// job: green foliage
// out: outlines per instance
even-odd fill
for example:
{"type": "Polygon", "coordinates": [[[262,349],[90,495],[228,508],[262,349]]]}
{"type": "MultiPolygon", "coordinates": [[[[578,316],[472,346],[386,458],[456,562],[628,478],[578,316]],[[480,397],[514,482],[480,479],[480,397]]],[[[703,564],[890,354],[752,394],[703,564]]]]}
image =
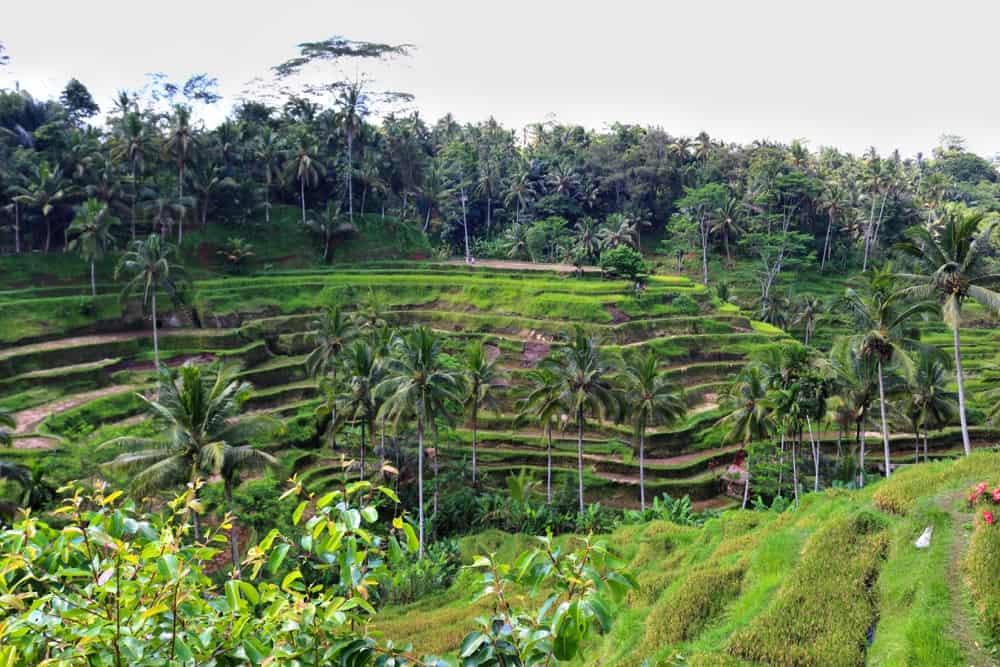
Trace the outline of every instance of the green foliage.
{"type": "Polygon", "coordinates": [[[641,275],[646,273],[648,269],[640,253],[627,245],[617,245],[602,252],[600,258],[599,265],[604,272],[615,277],[623,277],[634,281],[641,275]]]}

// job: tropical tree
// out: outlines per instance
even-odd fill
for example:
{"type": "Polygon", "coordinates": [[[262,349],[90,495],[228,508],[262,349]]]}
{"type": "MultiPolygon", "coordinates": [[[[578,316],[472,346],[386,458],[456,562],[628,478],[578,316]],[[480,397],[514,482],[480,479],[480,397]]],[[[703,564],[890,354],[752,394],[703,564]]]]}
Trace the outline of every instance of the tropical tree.
{"type": "Polygon", "coordinates": [[[280,165],[285,148],[282,138],[269,127],[265,126],[261,131],[252,149],[255,163],[263,172],[265,185],[264,189],[265,197],[265,222],[270,225],[271,201],[271,191],[274,185],[281,177],[280,165]]]}
{"type": "Polygon", "coordinates": [[[342,351],[357,335],[357,330],[350,318],[346,316],[339,306],[332,306],[326,308],[323,312],[312,324],[315,347],[306,357],[305,364],[307,371],[314,377],[329,373],[336,377],[337,363],[338,357],[342,351]]]}
{"type": "MultiPolygon", "coordinates": [[[[118,160],[127,160],[130,170],[130,181],[132,186],[131,209],[131,237],[135,239],[137,217],[136,212],[139,196],[139,188],[140,176],[144,168],[146,155],[149,149],[149,138],[146,125],[140,115],[136,111],[126,111],[121,121],[119,141],[115,144],[112,156],[118,160]]],[[[127,106],[128,100],[123,101],[127,106]]],[[[128,106],[122,108],[127,110],[128,106]]]]}
{"type": "Polygon", "coordinates": [[[914,430],[916,446],[915,451],[915,461],[918,460],[921,436],[923,440],[923,452],[924,462],[928,461],[928,442],[927,431],[931,428],[940,428],[953,419],[957,410],[957,393],[949,391],[950,374],[936,351],[923,350],[917,358],[913,370],[906,379],[904,411],[914,430]]]}
{"type": "Polygon", "coordinates": [[[617,213],[609,216],[604,225],[597,233],[597,237],[600,242],[602,249],[609,249],[623,245],[634,248],[638,248],[638,232],[636,223],[623,214],[617,213]]]}
{"type": "Polygon", "coordinates": [[[387,416],[396,428],[401,419],[412,417],[416,423],[418,456],[418,559],[423,560],[425,527],[424,496],[424,437],[426,427],[434,422],[436,407],[461,400],[462,391],[460,374],[445,367],[441,349],[441,339],[427,327],[417,326],[396,336],[392,343],[392,353],[386,363],[386,377],[376,386],[376,393],[385,398],[378,414],[387,416]]]}
{"type": "Polygon", "coordinates": [[[794,302],[794,315],[791,320],[793,324],[802,326],[804,338],[803,341],[804,345],[808,346],[813,336],[817,322],[822,318],[824,311],[824,304],[820,299],[809,296],[804,296],[794,302]]]}
{"type": "MultiPolygon", "coordinates": [[[[138,498],[182,484],[191,484],[195,490],[206,477],[221,474],[228,453],[231,482],[244,461],[270,461],[268,457],[227,450],[247,444],[250,439],[271,434],[279,426],[272,417],[242,415],[243,406],[253,390],[249,383],[237,380],[237,369],[216,364],[201,366],[188,361],[175,372],[168,369],[161,369],[158,380],[158,396],[155,400],[139,395],[160,427],[158,435],[151,437],[122,436],[102,443],[98,449],[121,450],[120,454],[105,466],[129,473],[132,491],[138,498]]],[[[199,533],[197,512],[192,512],[196,540],[199,533]]]]}
{"type": "Polygon", "coordinates": [[[364,89],[364,83],[360,79],[340,86],[337,102],[339,110],[339,118],[346,140],[345,152],[346,156],[346,171],[345,176],[349,215],[349,219],[353,224],[353,216],[354,142],[363,125],[363,119],[369,113],[368,96],[364,89]]]}
{"type": "Polygon", "coordinates": [[[744,231],[738,222],[739,218],[743,211],[744,205],[740,200],[734,197],[730,197],[717,207],[711,219],[710,228],[711,235],[722,236],[727,267],[733,267],[734,263],[730,248],[730,242],[739,234],[744,231]]]}
{"type": "Polygon", "coordinates": [[[583,464],[583,434],[588,414],[603,418],[616,411],[619,406],[610,377],[617,365],[601,350],[598,341],[585,333],[578,325],[568,343],[558,349],[555,355],[546,359],[545,363],[557,374],[561,387],[561,401],[572,414],[577,426],[578,485],[579,513],[584,513],[583,464]]]}
{"type": "Polygon", "coordinates": [[[507,375],[497,364],[498,357],[490,354],[480,338],[470,344],[466,350],[463,369],[467,391],[464,407],[470,416],[472,425],[472,483],[477,484],[477,444],[479,411],[483,408],[496,409],[496,390],[507,384],[507,375]]]}
{"type": "Polygon", "coordinates": [[[323,240],[323,262],[328,263],[332,260],[333,244],[335,239],[352,234],[357,231],[353,224],[342,217],[340,202],[329,200],[319,218],[310,218],[305,223],[308,228],[323,240]]]}
{"type": "Polygon", "coordinates": [[[766,400],[767,394],[767,378],[760,365],[751,363],[744,367],[729,388],[723,399],[722,406],[725,415],[719,422],[727,427],[724,442],[739,442],[745,450],[746,471],[747,477],[741,506],[745,509],[748,503],[751,480],[751,467],[750,446],[752,442],[764,440],[770,436],[774,427],[771,412],[766,400]]]}
{"type": "Polygon", "coordinates": [[[872,403],[876,400],[878,383],[877,378],[877,365],[873,359],[862,354],[848,337],[835,342],[825,363],[833,384],[834,399],[846,421],[855,427],[855,441],[858,448],[858,485],[864,486],[864,466],[866,450],[866,441],[864,435],[865,425],[870,415],[872,403]]]}
{"type": "Polygon", "coordinates": [[[141,291],[143,310],[150,309],[153,328],[154,357],[157,368],[160,367],[158,347],[157,310],[157,290],[164,290],[173,300],[177,297],[178,289],[185,279],[185,273],[182,267],[174,263],[172,259],[176,252],[175,247],[164,241],[156,234],[151,234],[146,239],[132,241],[128,249],[121,258],[115,272],[115,281],[123,274],[129,277],[120,297],[123,302],[137,292],[141,291]]]}
{"type": "Polygon", "coordinates": [[[73,220],[67,230],[67,237],[70,239],[66,249],[78,251],[83,259],[90,264],[92,296],[96,296],[96,287],[95,268],[96,262],[103,258],[108,249],[114,244],[113,227],[119,224],[119,220],[109,214],[107,205],[91,197],[79,207],[73,220]]]}
{"type": "Polygon", "coordinates": [[[48,253],[51,247],[52,229],[52,215],[62,203],[66,203],[73,193],[73,187],[64,180],[61,170],[50,167],[47,162],[42,161],[35,168],[31,180],[24,186],[18,185],[13,188],[15,202],[37,211],[42,216],[46,231],[44,251],[48,253]]]}
{"type": "Polygon", "coordinates": [[[851,288],[847,290],[843,302],[846,310],[853,316],[855,332],[852,338],[860,356],[870,359],[876,364],[879,395],[879,401],[886,476],[891,476],[891,458],[888,428],[884,367],[896,359],[905,369],[911,368],[913,363],[908,351],[919,346],[908,323],[917,315],[930,309],[926,302],[920,302],[914,305],[905,305],[903,292],[895,291],[895,284],[890,267],[866,273],[867,280],[863,293],[851,288]]]}
{"type": "MultiPolygon", "coordinates": [[[[170,128],[167,137],[163,144],[163,156],[172,156],[177,165],[178,181],[178,200],[183,200],[184,194],[185,171],[188,163],[191,158],[196,146],[196,138],[195,131],[191,123],[191,108],[181,104],[175,106],[170,128]]],[[[183,218],[178,221],[178,245],[183,241],[183,218]]]]}
{"type": "Polygon", "coordinates": [[[375,350],[367,341],[358,339],[351,342],[343,351],[340,365],[343,373],[343,390],[337,397],[336,415],[339,420],[360,423],[360,460],[359,465],[361,479],[365,477],[365,464],[366,444],[374,442],[376,416],[381,403],[375,389],[384,378],[385,370],[375,350]]]}
{"type": "Polygon", "coordinates": [[[517,406],[518,421],[533,419],[542,425],[547,449],[546,478],[546,498],[548,503],[552,503],[552,427],[565,412],[563,385],[559,374],[552,368],[541,366],[528,371],[526,375],[526,389],[523,396],[519,400],[517,406]]]}
{"type": "Polygon", "coordinates": [[[237,187],[236,181],[232,178],[224,175],[221,167],[207,162],[196,162],[189,176],[190,183],[200,210],[200,221],[203,226],[207,224],[208,213],[214,196],[220,190],[227,187],[237,187]]]}
{"type": "Polygon", "coordinates": [[[515,205],[516,209],[515,222],[521,222],[522,214],[530,205],[533,200],[539,195],[530,170],[523,166],[514,175],[508,184],[504,198],[505,206],[515,205]]]}
{"type": "Polygon", "coordinates": [[[318,153],[318,148],[311,145],[303,138],[300,142],[298,149],[286,159],[286,175],[291,179],[298,180],[300,188],[301,218],[303,224],[307,224],[306,215],[306,205],[305,192],[307,187],[311,188],[317,185],[321,177],[326,174],[326,169],[315,157],[318,153]]]}
{"type": "Polygon", "coordinates": [[[984,212],[960,207],[949,207],[943,217],[943,224],[936,235],[924,227],[912,227],[909,231],[910,241],[896,245],[898,249],[914,259],[915,265],[914,271],[901,273],[897,276],[910,284],[902,290],[903,296],[917,300],[938,299],[944,321],[952,331],[960,420],[965,454],[970,455],[971,449],[965,403],[964,371],[962,363],[960,334],[963,304],[970,298],[992,313],[1000,312],[1000,293],[994,289],[1000,282],[1000,274],[991,271],[986,262],[990,239],[997,223],[987,220],[984,212]]]}
{"type": "Polygon", "coordinates": [[[620,382],[621,387],[624,392],[624,405],[628,406],[634,428],[639,457],[640,489],[640,502],[642,511],[645,511],[645,481],[644,472],[645,460],[644,455],[646,429],[653,423],[668,425],[673,424],[683,419],[687,411],[687,407],[682,387],[675,384],[666,373],[659,370],[656,356],[647,351],[638,356],[624,367],[620,382]]]}

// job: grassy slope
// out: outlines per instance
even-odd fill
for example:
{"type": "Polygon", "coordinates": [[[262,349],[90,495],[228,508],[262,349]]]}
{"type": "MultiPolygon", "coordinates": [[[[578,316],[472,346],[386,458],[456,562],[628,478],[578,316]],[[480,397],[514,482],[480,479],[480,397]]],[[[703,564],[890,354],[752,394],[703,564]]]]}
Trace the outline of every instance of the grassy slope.
{"type": "MultiPolygon", "coordinates": [[[[977,659],[978,628],[964,600],[966,592],[955,572],[960,571],[965,549],[953,548],[967,530],[963,511],[964,491],[980,480],[1000,480],[1000,454],[978,453],[969,459],[905,468],[892,479],[855,492],[833,490],[806,496],[800,509],[779,514],[729,511],[700,528],[686,528],[663,522],[621,527],[608,540],[628,561],[640,584],[616,614],[611,633],[590,643],[584,664],[605,666],[674,665],[958,665],[977,659]],[[930,549],[918,550],[912,544],[926,525],[935,528],[930,549]],[[956,626],[972,629],[965,634],[954,630],[956,626]]],[[[486,605],[472,601],[476,588],[472,574],[466,571],[448,591],[410,606],[384,610],[377,625],[390,637],[413,642],[419,651],[445,652],[454,648],[477,614],[490,611],[486,605]]],[[[463,540],[465,558],[490,550],[511,557],[527,546],[531,538],[489,532],[463,540]]]]}

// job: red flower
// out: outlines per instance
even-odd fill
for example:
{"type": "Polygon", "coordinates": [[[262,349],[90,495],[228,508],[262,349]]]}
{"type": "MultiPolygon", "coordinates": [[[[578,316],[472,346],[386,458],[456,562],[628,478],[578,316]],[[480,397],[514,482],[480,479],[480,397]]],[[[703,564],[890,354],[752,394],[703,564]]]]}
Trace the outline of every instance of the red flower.
{"type": "Polygon", "coordinates": [[[997,489],[992,492],[992,498],[995,503],[1000,503],[1000,488],[997,489]]]}
{"type": "Polygon", "coordinates": [[[989,525],[993,525],[995,520],[993,513],[989,511],[985,511],[983,514],[983,518],[985,522],[989,525]]]}

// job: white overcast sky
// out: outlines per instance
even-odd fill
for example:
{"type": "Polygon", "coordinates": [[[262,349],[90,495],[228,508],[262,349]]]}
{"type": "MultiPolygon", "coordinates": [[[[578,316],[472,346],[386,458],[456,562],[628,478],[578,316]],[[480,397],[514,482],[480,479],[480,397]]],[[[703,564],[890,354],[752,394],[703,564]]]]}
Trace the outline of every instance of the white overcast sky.
{"type": "Polygon", "coordinates": [[[514,128],[549,118],[599,129],[614,121],[659,125],[672,133],[692,135],[702,130],[727,141],[806,138],[813,149],[828,144],[859,153],[872,144],[884,152],[899,147],[906,155],[929,151],[943,132],[964,135],[971,149],[991,157],[1000,151],[1000,83],[997,79],[1000,4],[993,0],[617,0],[610,2],[547,0],[364,0],[173,0],[169,3],[140,0],[50,0],[46,2],[6,2],[0,17],[0,40],[6,43],[12,63],[0,73],[0,86],[10,87],[15,79],[39,97],[56,96],[71,75],[83,81],[105,109],[118,87],[139,88],[146,72],[163,71],[178,79],[203,71],[219,78],[226,110],[247,81],[294,54],[295,43],[337,35],[364,40],[414,43],[415,53],[380,76],[382,85],[416,94],[414,105],[430,121],[451,110],[461,122],[482,120],[491,115],[514,128]]]}

